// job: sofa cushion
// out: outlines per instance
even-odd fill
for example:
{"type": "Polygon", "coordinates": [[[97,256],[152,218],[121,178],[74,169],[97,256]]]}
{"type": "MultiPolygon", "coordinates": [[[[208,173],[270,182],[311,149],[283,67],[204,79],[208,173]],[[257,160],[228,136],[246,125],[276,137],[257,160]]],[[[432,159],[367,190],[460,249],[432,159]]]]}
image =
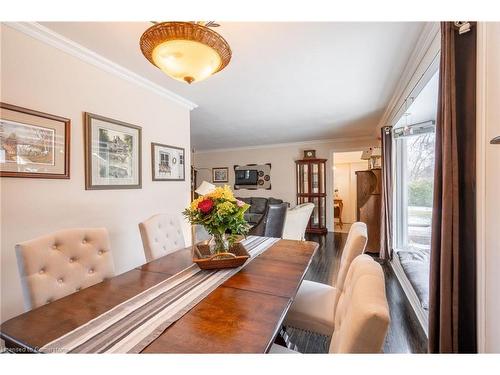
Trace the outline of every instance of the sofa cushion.
{"type": "Polygon", "coordinates": [[[267,201],[269,201],[265,198],[257,197],[252,197],[252,199],[250,205],[249,212],[252,213],[264,214],[267,208],[267,201]]]}
{"type": "Polygon", "coordinates": [[[249,224],[254,225],[258,223],[261,219],[263,215],[264,214],[252,213],[245,213],[244,217],[245,219],[249,224]]]}
{"type": "Polygon", "coordinates": [[[246,197],[244,198],[240,197],[236,197],[236,199],[240,200],[250,205],[251,205],[252,201],[252,198],[250,197],[246,197]]]}

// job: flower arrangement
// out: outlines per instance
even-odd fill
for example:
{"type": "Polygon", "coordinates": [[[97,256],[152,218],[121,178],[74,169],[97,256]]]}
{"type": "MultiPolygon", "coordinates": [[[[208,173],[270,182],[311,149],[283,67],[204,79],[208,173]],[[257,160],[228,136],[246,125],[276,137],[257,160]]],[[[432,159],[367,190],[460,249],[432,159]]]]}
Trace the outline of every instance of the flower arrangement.
{"type": "Polygon", "coordinates": [[[218,187],[211,192],[196,199],[183,211],[183,215],[193,224],[203,225],[209,234],[212,235],[211,246],[214,253],[220,253],[227,252],[234,243],[238,235],[246,235],[251,227],[244,218],[244,213],[250,206],[244,202],[236,199],[233,194],[229,186],[225,185],[224,187],[218,187]]]}

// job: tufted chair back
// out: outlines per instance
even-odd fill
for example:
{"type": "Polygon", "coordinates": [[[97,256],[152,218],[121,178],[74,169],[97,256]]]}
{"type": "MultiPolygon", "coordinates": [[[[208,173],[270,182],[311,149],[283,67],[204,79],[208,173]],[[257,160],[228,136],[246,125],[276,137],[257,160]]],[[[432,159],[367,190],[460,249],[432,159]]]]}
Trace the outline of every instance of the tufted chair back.
{"type": "MultiPolygon", "coordinates": [[[[345,244],[342,252],[338,274],[334,287],[341,290],[344,285],[346,277],[352,261],[358,256],[364,252],[367,242],[367,227],[365,223],[361,222],[354,222],[351,227],[345,244]]],[[[333,307],[335,312],[336,306],[340,295],[336,293],[333,307]]]]}
{"type": "Polygon", "coordinates": [[[100,282],[114,275],[114,267],[110,249],[108,233],[105,228],[78,228],[63,230],[36,238],[16,245],[16,254],[25,300],[25,307],[29,310],[53,301],[100,282]]]}
{"type": "Polygon", "coordinates": [[[185,242],[180,221],[176,215],[164,214],[158,214],[151,217],[143,222],[139,223],[139,227],[142,239],[145,255],[148,262],[168,254],[185,247],[185,242]]]}
{"type": "Polygon", "coordinates": [[[305,232],[310,219],[310,217],[314,208],[314,203],[304,203],[299,205],[298,205],[291,209],[288,209],[285,221],[283,236],[284,239],[297,240],[305,240],[305,232]]]}
{"type": "Polygon", "coordinates": [[[386,299],[384,273],[381,266],[368,255],[360,255],[352,262],[343,288],[336,292],[340,295],[335,316],[335,329],[331,340],[329,353],[379,353],[382,348],[390,321],[388,304],[386,299]]]}

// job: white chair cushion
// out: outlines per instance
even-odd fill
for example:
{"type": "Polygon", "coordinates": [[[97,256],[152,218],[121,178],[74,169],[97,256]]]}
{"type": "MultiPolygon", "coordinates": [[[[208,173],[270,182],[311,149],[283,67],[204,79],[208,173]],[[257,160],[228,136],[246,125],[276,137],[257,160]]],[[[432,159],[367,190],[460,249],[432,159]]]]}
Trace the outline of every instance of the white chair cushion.
{"type": "Polygon", "coordinates": [[[26,306],[28,310],[48,303],[100,282],[114,275],[114,267],[110,249],[108,234],[106,228],[97,228],[87,229],[80,228],[63,230],[28,241],[16,245],[16,253],[26,306]]]}
{"type": "Polygon", "coordinates": [[[284,239],[297,240],[304,240],[305,231],[310,218],[312,212],[314,208],[314,204],[310,203],[305,203],[292,208],[287,210],[282,238],[284,239]]]}
{"type": "Polygon", "coordinates": [[[351,264],[343,289],[337,291],[339,297],[335,317],[335,329],[331,340],[329,353],[379,353],[383,346],[389,323],[389,310],[385,290],[385,282],[382,267],[368,255],[359,255],[351,264]]]}
{"type": "Polygon", "coordinates": [[[185,248],[185,242],[182,229],[178,215],[158,214],[151,217],[143,222],[139,223],[139,227],[143,244],[146,260],[150,261],[166,255],[180,249],[185,248]]]}
{"type": "Polygon", "coordinates": [[[326,335],[332,335],[334,324],[333,306],[335,299],[336,291],[334,287],[325,284],[304,280],[301,285],[294,301],[292,305],[294,309],[290,309],[285,319],[285,325],[297,328],[320,333],[326,335]]]}
{"type": "MultiPolygon", "coordinates": [[[[324,334],[330,335],[334,328],[333,316],[334,318],[339,295],[334,291],[343,287],[347,273],[351,263],[355,257],[363,253],[366,246],[367,238],[367,231],[366,224],[359,222],[355,222],[351,226],[341,257],[338,276],[334,287],[330,287],[333,291],[320,293],[318,287],[312,287],[309,281],[304,281],[299,288],[297,295],[289,310],[284,324],[298,328],[324,334]],[[329,298],[330,294],[333,295],[333,299],[329,298]],[[324,321],[328,321],[327,325],[324,321]],[[324,319],[328,317],[329,320],[324,319]]],[[[323,290],[325,290],[324,284],[319,284],[323,290]]]]}
{"type": "Polygon", "coordinates": [[[302,354],[298,352],[283,346],[275,344],[273,344],[270,349],[269,354],[302,354]]]}

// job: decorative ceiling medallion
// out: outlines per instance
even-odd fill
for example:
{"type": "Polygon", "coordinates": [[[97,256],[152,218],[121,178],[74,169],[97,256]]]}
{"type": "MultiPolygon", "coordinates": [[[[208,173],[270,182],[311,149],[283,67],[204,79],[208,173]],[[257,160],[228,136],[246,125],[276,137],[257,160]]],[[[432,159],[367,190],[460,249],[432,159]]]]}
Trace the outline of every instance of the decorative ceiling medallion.
{"type": "Polygon", "coordinates": [[[152,64],[156,66],[169,76],[175,79],[189,84],[203,80],[223,69],[227,66],[231,58],[231,50],[228,43],[221,35],[200,23],[182,22],[162,22],[154,25],[144,32],[140,40],[140,47],[143,54],[152,64]]]}

